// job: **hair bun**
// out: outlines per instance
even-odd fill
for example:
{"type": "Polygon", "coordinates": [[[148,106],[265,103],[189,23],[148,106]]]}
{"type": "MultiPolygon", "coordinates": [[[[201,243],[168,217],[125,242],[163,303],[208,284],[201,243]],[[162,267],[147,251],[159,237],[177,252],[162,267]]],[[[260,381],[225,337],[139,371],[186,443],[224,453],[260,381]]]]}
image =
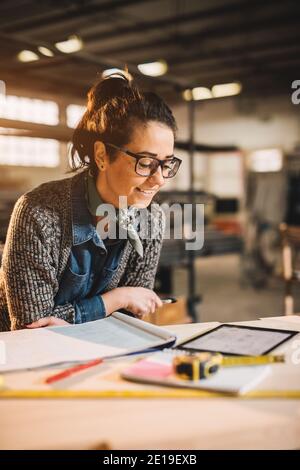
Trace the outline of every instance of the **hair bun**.
{"type": "Polygon", "coordinates": [[[131,84],[132,79],[131,75],[127,72],[123,72],[115,72],[108,76],[102,79],[97,83],[93,87],[88,94],[88,103],[87,105],[88,111],[93,113],[94,111],[99,109],[110,102],[115,99],[127,99],[134,95],[135,92],[131,84]]]}
{"type": "MultiPolygon", "coordinates": [[[[127,70],[113,69],[109,76],[103,77],[91,88],[88,94],[87,109],[74,131],[72,140],[73,144],[71,152],[73,169],[89,167],[94,175],[98,175],[98,168],[95,160],[94,143],[98,141],[115,144],[116,146],[123,147],[131,141],[135,128],[139,125],[145,126],[151,120],[165,125],[176,134],[176,124],[174,116],[165,102],[155,94],[151,93],[140,92],[135,82],[127,70]]],[[[106,150],[111,162],[117,157],[117,152],[108,146],[106,150]]]]}

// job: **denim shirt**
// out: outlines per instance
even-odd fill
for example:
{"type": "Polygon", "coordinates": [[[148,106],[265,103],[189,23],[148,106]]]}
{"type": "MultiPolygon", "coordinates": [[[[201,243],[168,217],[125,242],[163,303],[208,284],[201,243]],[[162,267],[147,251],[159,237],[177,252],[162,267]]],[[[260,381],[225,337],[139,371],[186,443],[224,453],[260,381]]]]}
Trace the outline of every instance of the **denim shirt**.
{"type": "Polygon", "coordinates": [[[102,240],[99,236],[93,223],[92,217],[87,207],[85,193],[84,178],[72,189],[72,224],[73,244],[66,268],[63,274],[60,282],[59,289],[54,300],[56,306],[71,303],[75,310],[75,323],[82,323],[99,319],[105,317],[106,313],[105,306],[101,296],[105,288],[111,279],[118,266],[119,261],[125,244],[125,240],[102,240]]]}

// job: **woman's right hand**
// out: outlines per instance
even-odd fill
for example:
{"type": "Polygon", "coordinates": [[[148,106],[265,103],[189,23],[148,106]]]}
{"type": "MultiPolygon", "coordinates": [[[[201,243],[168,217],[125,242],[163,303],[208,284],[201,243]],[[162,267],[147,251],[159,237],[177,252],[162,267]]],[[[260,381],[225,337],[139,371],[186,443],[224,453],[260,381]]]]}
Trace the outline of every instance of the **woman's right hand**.
{"type": "Polygon", "coordinates": [[[146,288],[140,287],[120,287],[122,297],[123,295],[125,304],[123,308],[131,312],[137,316],[142,316],[147,314],[154,313],[156,309],[162,306],[163,304],[161,300],[154,291],[146,288]]]}
{"type": "Polygon", "coordinates": [[[140,317],[150,313],[154,313],[156,309],[162,306],[163,304],[161,300],[153,290],[141,287],[120,287],[101,295],[106,308],[107,315],[119,309],[125,309],[133,313],[135,316],[140,317]]]}

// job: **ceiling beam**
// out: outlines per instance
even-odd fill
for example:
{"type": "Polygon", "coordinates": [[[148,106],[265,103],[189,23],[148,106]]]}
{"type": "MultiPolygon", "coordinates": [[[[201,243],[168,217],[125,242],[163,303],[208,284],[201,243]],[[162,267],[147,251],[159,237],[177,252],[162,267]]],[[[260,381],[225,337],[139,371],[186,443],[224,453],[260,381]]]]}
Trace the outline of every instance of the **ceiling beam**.
{"type": "MultiPolygon", "coordinates": [[[[212,19],[218,19],[222,16],[222,20],[235,13],[241,13],[245,14],[248,10],[253,11],[254,7],[257,15],[257,11],[269,5],[273,8],[277,4],[283,5],[281,0],[265,0],[262,4],[261,0],[238,0],[236,1],[219,6],[215,6],[202,10],[184,14],[176,15],[167,18],[157,19],[150,21],[139,21],[135,24],[123,27],[115,27],[108,31],[100,32],[95,32],[88,34],[83,34],[82,37],[87,46],[89,47],[101,40],[113,38],[117,36],[122,36],[134,34],[142,34],[146,32],[160,31],[164,28],[174,28],[174,26],[185,26],[191,23],[212,19]]],[[[288,0],[289,3],[294,3],[296,0],[288,0]]]]}
{"type": "Polygon", "coordinates": [[[199,51],[195,54],[186,54],[183,56],[179,56],[175,54],[166,58],[169,66],[176,70],[190,66],[194,63],[198,66],[200,62],[204,62],[207,60],[219,61],[224,59],[241,60],[256,54],[260,55],[276,53],[280,50],[287,48],[294,48],[300,46],[300,32],[299,32],[291,37],[280,39],[276,38],[262,43],[259,40],[254,43],[250,41],[246,43],[236,46],[231,46],[227,45],[225,48],[223,43],[222,47],[207,49],[199,51]]]}
{"type": "MultiPolygon", "coordinates": [[[[295,46],[295,50],[287,52],[285,51],[281,51],[276,54],[275,53],[271,55],[265,54],[260,57],[244,57],[242,61],[235,58],[218,61],[200,62],[188,67],[190,80],[193,81],[193,76],[202,77],[201,84],[205,78],[208,83],[213,84],[216,76],[222,77],[226,73],[231,74],[233,78],[239,79],[243,73],[248,72],[253,73],[257,70],[263,71],[262,73],[274,64],[276,65],[282,61],[287,60],[293,61],[297,64],[300,60],[300,43],[299,46],[295,46]]],[[[170,68],[170,73],[174,72],[179,74],[184,73],[184,69],[174,69],[170,68]]],[[[285,70],[282,70],[281,75],[285,74],[285,70]]],[[[295,73],[297,69],[295,65],[295,73]]]]}
{"type": "Polygon", "coordinates": [[[1,71],[1,79],[6,81],[8,93],[10,88],[18,88],[41,91],[48,94],[62,95],[67,98],[75,97],[85,99],[89,87],[88,83],[79,85],[77,84],[76,80],[69,80],[67,76],[65,80],[61,78],[62,74],[58,75],[52,76],[50,80],[48,76],[42,76],[38,77],[28,73],[24,74],[20,71],[12,70],[6,67],[5,70],[1,71]]]}
{"type": "Polygon", "coordinates": [[[10,132],[5,135],[13,135],[15,129],[15,135],[19,136],[22,135],[28,137],[37,137],[44,138],[53,139],[64,142],[68,142],[72,139],[73,129],[66,126],[59,125],[57,126],[52,126],[43,124],[39,124],[21,121],[10,119],[0,118],[0,128],[10,129],[10,132]]]}
{"type": "Polygon", "coordinates": [[[280,14],[271,18],[260,20],[256,19],[241,21],[238,24],[222,26],[223,25],[209,27],[199,32],[188,34],[178,34],[158,39],[136,43],[136,40],[129,44],[125,44],[120,47],[97,49],[97,53],[109,56],[114,56],[118,55],[138,52],[156,48],[161,49],[164,47],[171,47],[176,48],[178,53],[182,51],[186,52],[187,48],[192,49],[198,48],[200,42],[209,39],[215,40],[218,39],[223,40],[230,37],[244,36],[246,40],[246,34],[253,33],[257,35],[258,33],[273,32],[277,28],[299,26],[299,19],[296,12],[289,12],[284,15],[280,14]]]}
{"type": "Polygon", "coordinates": [[[118,9],[138,4],[154,1],[154,0],[109,0],[103,3],[80,2],[78,3],[74,2],[71,7],[66,7],[63,3],[60,9],[53,12],[49,11],[48,15],[38,15],[33,18],[22,18],[22,20],[17,20],[5,25],[0,29],[3,31],[8,33],[12,32],[17,33],[26,31],[33,32],[35,28],[39,29],[43,26],[55,25],[60,22],[66,26],[68,22],[75,18],[79,18],[81,19],[93,16],[97,13],[105,13],[112,12],[118,9]]]}
{"type": "MultiPolygon", "coordinates": [[[[9,119],[0,118],[0,128],[4,128],[4,131],[1,130],[0,135],[11,136],[21,136],[43,138],[54,139],[63,142],[69,142],[71,141],[74,129],[69,127],[60,125],[56,126],[51,126],[43,124],[39,124],[9,119]]],[[[211,152],[222,151],[227,152],[237,151],[238,147],[234,145],[218,146],[195,143],[195,150],[199,152],[211,152]]],[[[186,141],[176,141],[175,146],[176,148],[189,151],[190,143],[186,141]]]]}

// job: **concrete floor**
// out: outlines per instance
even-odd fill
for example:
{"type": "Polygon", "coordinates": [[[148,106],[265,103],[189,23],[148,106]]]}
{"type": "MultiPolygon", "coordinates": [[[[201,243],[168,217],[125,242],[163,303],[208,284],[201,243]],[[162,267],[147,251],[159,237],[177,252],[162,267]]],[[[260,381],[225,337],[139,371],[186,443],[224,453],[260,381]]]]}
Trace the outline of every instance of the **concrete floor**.
{"type": "MultiPolygon", "coordinates": [[[[203,322],[212,321],[217,321],[224,322],[256,319],[265,316],[276,316],[283,315],[283,295],[284,289],[283,282],[279,279],[271,278],[266,288],[257,290],[249,286],[245,287],[241,287],[239,259],[239,255],[224,255],[220,256],[198,258],[196,261],[197,285],[199,293],[203,296],[203,300],[198,309],[198,319],[203,322]]],[[[186,295],[187,277],[186,271],[182,269],[176,269],[173,279],[174,291],[174,295],[186,295]]],[[[294,287],[296,302],[296,311],[300,313],[300,284],[294,287]]]]}

